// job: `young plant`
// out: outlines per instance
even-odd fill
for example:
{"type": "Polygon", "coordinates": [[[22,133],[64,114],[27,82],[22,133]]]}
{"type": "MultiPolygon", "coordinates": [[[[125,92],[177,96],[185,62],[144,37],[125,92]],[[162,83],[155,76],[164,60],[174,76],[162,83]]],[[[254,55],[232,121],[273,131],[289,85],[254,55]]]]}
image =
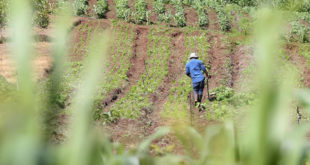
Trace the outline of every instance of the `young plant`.
{"type": "Polygon", "coordinates": [[[105,18],[106,16],[106,14],[108,10],[108,5],[107,0],[98,0],[96,5],[94,7],[94,11],[96,14],[98,18],[105,18]]]}

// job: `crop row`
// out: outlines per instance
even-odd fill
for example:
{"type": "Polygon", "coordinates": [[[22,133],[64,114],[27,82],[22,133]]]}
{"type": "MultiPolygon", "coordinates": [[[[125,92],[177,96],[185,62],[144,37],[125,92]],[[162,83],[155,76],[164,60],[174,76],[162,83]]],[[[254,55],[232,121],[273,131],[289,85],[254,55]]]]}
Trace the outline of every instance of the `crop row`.
{"type": "Polygon", "coordinates": [[[196,10],[198,17],[198,25],[203,28],[203,27],[207,26],[209,22],[206,12],[206,10],[203,5],[201,1],[199,0],[194,0],[192,5],[195,10],[196,10]]]}
{"type": "Polygon", "coordinates": [[[77,29],[80,35],[79,38],[79,42],[74,46],[73,51],[74,54],[80,56],[78,57],[82,57],[86,55],[87,55],[87,50],[89,45],[88,45],[90,40],[94,33],[96,33],[99,27],[99,25],[95,26],[90,26],[89,22],[86,23],[82,25],[77,29]]]}
{"type": "MultiPolygon", "coordinates": [[[[134,35],[133,29],[128,26],[118,22],[114,22],[113,27],[113,32],[115,39],[111,48],[112,52],[110,52],[110,61],[106,63],[106,69],[104,72],[104,79],[102,83],[98,94],[95,100],[95,110],[96,108],[95,118],[100,119],[98,118],[103,118],[110,121],[115,120],[111,114],[104,111],[104,106],[102,102],[113,90],[118,89],[124,89],[128,84],[128,78],[126,74],[129,70],[130,66],[130,59],[133,53],[132,50],[134,35]]],[[[109,59],[109,57],[106,58],[109,59]]]]}
{"type": "Polygon", "coordinates": [[[135,118],[139,117],[141,110],[145,110],[150,111],[152,106],[149,100],[150,94],[156,94],[156,91],[161,84],[163,79],[168,73],[168,69],[167,62],[170,55],[170,40],[167,34],[160,34],[163,32],[155,31],[154,29],[150,29],[148,40],[147,60],[145,62],[145,72],[141,75],[139,80],[137,84],[131,87],[131,88],[127,95],[113,105],[110,110],[110,114],[115,117],[120,117],[135,118]]]}
{"type": "Polygon", "coordinates": [[[209,7],[215,10],[216,11],[219,22],[220,28],[221,30],[226,32],[231,30],[231,26],[228,15],[227,14],[224,9],[224,5],[223,5],[216,1],[207,1],[206,3],[208,7],[209,7]]]}

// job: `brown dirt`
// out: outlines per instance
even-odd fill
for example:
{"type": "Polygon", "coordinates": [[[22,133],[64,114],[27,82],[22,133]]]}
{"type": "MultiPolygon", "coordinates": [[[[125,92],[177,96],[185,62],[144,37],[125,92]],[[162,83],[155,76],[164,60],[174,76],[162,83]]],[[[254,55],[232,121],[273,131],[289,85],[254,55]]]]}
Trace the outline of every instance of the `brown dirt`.
{"type": "Polygon", "coordinates": [[[116,11],[115,4],[114,0],[107,0],[108,4],[109,11],[106,13],[106,17],[109,19],[116,19],[116,11]]]}
{"type": "Polygon", "coordinates": [[[184,7],[185,11],[185,16],[186,18],[187,26],[198,26],[198,16],[196,11],[191,7],[186,6],[184,7]]]}
{"type": "MultiPolygon", "coordinates": [[[[50,52],[49,50],[51,45],[48,43],[35,43],[34,45],[36,57],[33,60],[33,67],[35,76],[37,79],[41,79],[46,77],[49,75],[52,63],[51,57],[49,56],[50,52]]],[[[8,82],[15,83],[16,81],[16,69],[14,59],[12,59],[12,54],[10,50],[10,45],[8,44],[0,44],[0,75],[7,79],[8,82]]]]}
{"type": "Polygon", "coordinates": [[[90,16],[94,16],[95,15],[94,10],[94,5],[98,4],[97,3],[97,0],[88,0],[88,7],[89,5],[88,12],[89,17],[90,16]]]}
{"type": "Polygon", "coordinates": [[[216,12],[215,10],[208,8],[207,9],[209,24],[209,29],[212,30],[216,31],[220,29],[219,23],[216,12]]]}
{"type": "Polygon", "coordinates": [[[149,2],[147,4],[147,10],[152,12],[151,13],[151,14],[149,18],[152,25],[153,24],[154,24],[158,22],[157,19],[158,21],[158,17],[157,12],[156,14],[154,7],[153,9],[153,4],[149,2]]]}
{"type": "Polygon", "coordinates": [[[230,55],[226,44],[223,42],[224,36],[220,34],[211,34],[208,36],[209,40],[210,41],[208,41],[211,46],[208,53],[209,57],[208,62],[209,60],[209,64],[211,67],[210,73],[212,77],[211,77],[209,82],[210,86],[210,90],[221,85],[224,83],[224,85],[231,85],[226,83],[230,82],[230,80],[231,74],[230,76],[228,71],[226,65],[225,67],[226,62],[230,61],[230,55]],[[229,82],[223,82],[223,80],[227,81],[229,82]]]}
{"type": "Polygon", "coordinates": [[[244,81],[243,74],[242,74],[245,69],[248,68],[251,63],[254,59],[254,55],[253,48],[249,46],[237,46],[233,48],[234,52],[232,54],[233,71],[232,74],[232,85],[236,90],[240,89],[243,82],[244,81]]]}
{"type": "Polygon", "coordinates": [[[110,27],[110,21],[101,19],[100,20],[88,18],[77,17],[75,21],[77,25],[76,26],[73,30],[70,37],[70,42],[69,55],[73,61],[78,61],[82,60],[87,51],[86,50],[89,42],[97,27],[99,28],[96,30],[102,30],[110,27]],[[87,27],[85,31],[80,30],[84,28],[87,23],[87,27]],[[82,43],[81,41],[81,37],[83,41],[82,43]],[[91,29],[90,31],[88,30],[91,29]]]}

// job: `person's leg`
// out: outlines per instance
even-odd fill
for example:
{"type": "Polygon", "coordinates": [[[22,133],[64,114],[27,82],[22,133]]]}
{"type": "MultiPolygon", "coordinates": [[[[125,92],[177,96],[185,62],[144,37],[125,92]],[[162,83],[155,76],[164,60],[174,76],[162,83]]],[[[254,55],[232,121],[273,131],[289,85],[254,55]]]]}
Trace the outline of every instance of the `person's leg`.
{"type": "Polygon", "coordinates": [[[203,95],[204,85],[204,81],[203,81],[201,82],[200,82],[199,86],[198,101],[199,106],[197,107],[199,107],[199,111],[203,110],[204,109],[206,108],[202,105],[201,104],[203,95]]]}
{"type": "Polygon", "coordinates": [[[195,103],[195,107],[197,105],[199,97],[199,83],[193,83],[194,97],[195,103]]]}
{"type": "Polygon", "coordinates": [[[203,81],[199,83],[199,87],[198,98],[198,102],[201,103],[203,95],[204,85],[204,81],[203,81]]]}

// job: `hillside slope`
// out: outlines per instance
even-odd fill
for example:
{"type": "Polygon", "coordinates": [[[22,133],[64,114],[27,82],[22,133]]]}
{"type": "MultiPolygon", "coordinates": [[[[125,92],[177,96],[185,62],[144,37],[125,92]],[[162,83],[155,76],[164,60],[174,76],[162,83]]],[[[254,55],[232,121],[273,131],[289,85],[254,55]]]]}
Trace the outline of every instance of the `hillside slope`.
{"type": "MultiPolygon", "coordinates": [[[[103,80],[96,96],[94,115],[98,125],[104,125],[103,129],[108,130],[113,140],[125,143],[129,146],[137,144],[145,137],[151,134],[160,126],[169,125],[176,116],[176,112],[183,112],[189,117],[189,97],[192,90],[190,79],[185,76],[185,65],[191,52],[196,52],[208,68],[209,73],[213,76],[209,80],[210,89],[224,89],[223,93],[232,90],[236,93],[241,93],[250,89],[244,81],[250,78],[254,59],[253,46],[249,40],[251,33],[251,28],[246,26],[249,22],[253,21],[249,13],[233,6],[225,10],[231,29],[223,31],[223,22],[218,11],[210,7],[205,7],[208,24],[200,28],[198,24],[199,18],[194,6],[184,5],[186,21],[186,27],[177,27],[177,23],[173,20],[169,23],[159,22],[157,14],[152,14],[149,21],[138,25],[130,21],[118,20],[115,1],[107,0],[109,9],[104,20],[89,17],[94,15],[92,7],[97,1],[89,0],[88,16],[74,18],[74,26],[71,34],[69,55],[73,68],[79,72],[82,67],[84,58],[88,52],[88,45],[93,36],[99,31],[109,29],[113,35],[113,40],[108,51],[106,61],[102,62],[106,69],[102,73],[103,80]]],[[[287,62],[296,65],[301,73],[301,86],[310,87],[309,45],[298,42],[289,42],[284,45],[283,59],[287,62]]],[[[209,102],[206,97],[207,93],[205,88],[203,101],[208,108],[202,112],[194,111],[190,118],[180,118],[186,122],[191,119],[191,124],[202,132],[207,124],[218,121],[231,113],[225,106],[234,106],[221,101],[209,102]]],[[[52,46],[49,40],[37,43],[39,60],[51,53],[47,50],[52,46]]],[[[4,40],[0,44],[0,50],[1,62],[6,61],[8,42],[4,40]]],[[[12,79],[14,71],[7,71],[5,64],[0,63],[0,74],[9,80],[12,79]]],[[[49,58],[44,58],[47,62],[39,66],[39,72],[48,72],[51,67],[49,58]]],[[[70,104],[70,95],[74,89],[64,90],[65,100],[65,110],[70,104]]],[[[166,137],[158,143],[164,147],[171,143],[173,137],[166,137]]],[[[170,4],[165,4],[166,9],[170,10],[172,14],[176,13],[174,6],[170,4]]],[[[147,1],[147,10],[154,10],[154,1],[147,1]]],[[[127,3],[133,11],[135,1],[131,0],[127,3]]],[[[6,38],[5,33],[1,32],[1,38],[6,38]]],[[[47,32],[43,34],[52,37],[51,33],[47,32]]],[[[63,134],[60,129],[56,136],[63,134]]],[[[42,31],[49,31],[51,27],[42,31]]],[[[64,124],[60,121],[60,125],[64,124]]]]}

